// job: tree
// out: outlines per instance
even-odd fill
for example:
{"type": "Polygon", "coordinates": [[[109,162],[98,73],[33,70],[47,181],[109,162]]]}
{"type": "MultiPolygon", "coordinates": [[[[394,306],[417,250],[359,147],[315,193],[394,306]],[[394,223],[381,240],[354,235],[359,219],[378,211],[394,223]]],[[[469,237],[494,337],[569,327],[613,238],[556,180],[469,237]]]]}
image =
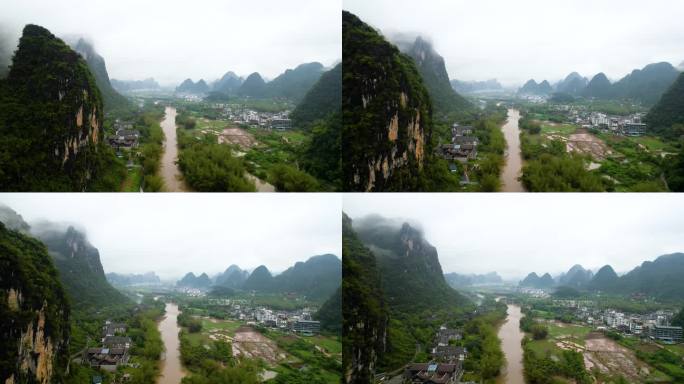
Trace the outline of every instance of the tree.
{"type": "Polygon", "coordinates": [[[531,327],[531,331],[535,340],[541,340],[546,338],[548,334],[548,328],[545,326],[541,324],[535,324],[531,327]]]}
{"type": "Polygon", "coordinates": [[[277,190],[283,192],[307,192],[318,191],[320,187],[316,179],[310,175],[291,166],[283,164],[279,164],[271,168],[269,172],[269,182],[274,185],[277,190]]]}

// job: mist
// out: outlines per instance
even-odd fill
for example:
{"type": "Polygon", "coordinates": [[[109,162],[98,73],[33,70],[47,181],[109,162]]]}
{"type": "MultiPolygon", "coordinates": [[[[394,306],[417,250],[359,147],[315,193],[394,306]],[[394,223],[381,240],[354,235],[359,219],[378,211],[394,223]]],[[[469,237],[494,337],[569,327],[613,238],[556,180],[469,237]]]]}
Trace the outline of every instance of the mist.
{"type": "Polygon", "coordinates": [[[339,1],[294,0],[290,1],[266,0],[243,1],[243,0],[188,2],[177,0],[156,0],[143,2],[128,0],[105,2],[82,0],[26,0],[22,1],[3,2],[0,24],[7,32],[11,52],[15,49],[23,27],[29,23],[41,25],[60,38],[83,37],[93,42],[96,51],[104,57],[110,77],[122,80],[140,80],[153,77],[162,85],[177,85],[185,79],[213,81],[230,70],[243,76],[256,72],[271,80],[287,69],[303,63],[318,61],[325,66],[331,66],[341,59],[341,22],[339,1]]]}
{"type": "Polygon", "coordinates": [[[388,223],[396,228],[403,221],[420,223],[425,239],[437,248],[443,271],[467,274],[497,272],[506,279],[519,279],[531,272],[558,274],[578,263],[595,271],[608,263],[619,273],[627,272],[645,261],[654,259],[660,255],[684,251],[684,200],[675,194],[496,194],[405,194],[356,194],[343,196],[343,209],[350,218],[361,225],[372,215],[372,223],[388,223]]]}
{"type": "Polygon", "coordinates": [[[532,78],[538,81],[547,80],[553,83],[576,71],[589,78],[602,71],[612,80],[616,80],[636,69],[651,63],[666,61],[676,66],[684,60],[684,24],[680,21],[684,10],[684,2],[673,0],[656,0],[646,3],[635,0],[607,0],[598,2],[587,0],[559,2],[540,0],[499,1],[429,0],[418,3],[408,0],[343,0],[343,9],[350,11],[392,40],[398,35],[409,36],[420,35],[433,42],[435,50],[444,57],[450,78],[461,80],[483,80],[495,78],[506,86],[519,85],[532,78]]]}
{"type": "Polygon", "coordinates": [[[30,225],[32,234],[66,230],[70,226],[86,234],[88,241],[98,249],[105,272],[134,273],[156,272],[162,279],[178,279],[188,272],[214,274],[222,272],[232,264],[250,270],[264,264],[273,272],[280,272],[300,261],[304,261],[312,256],[330,253],[341,257],[341,199],[339,194],[49,194],[1,194],[0,202],[17,212],[30,225]]]}

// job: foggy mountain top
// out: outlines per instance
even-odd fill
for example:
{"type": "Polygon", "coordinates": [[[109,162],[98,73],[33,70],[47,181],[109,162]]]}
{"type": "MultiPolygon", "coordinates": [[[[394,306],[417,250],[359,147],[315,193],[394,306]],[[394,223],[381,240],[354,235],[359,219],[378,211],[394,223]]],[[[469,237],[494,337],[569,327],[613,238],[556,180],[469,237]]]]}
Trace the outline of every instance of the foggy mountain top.
{"type": "Polygon", "coordinates": [[[514,2],[503,2],[496,0],[484,0],[476,2],[440,0],[428,0],[417,6],[410,0],[344,0],[343,9],[350,11],[392,40],[395,35],[405,32],[410,36],[419,35],[433,42],[434,50],[444,57],[450,79],[469,81],[496,78],[505,86],[520,85],[529,79],[546,80],[552,83],[575,71],[589,78],[602,71],[611,79],[618,79],[649,64],[664,61],[676,65],[682,61],[684,49],[684,28],[679,15],[684,14],[684,3],[676,0],[656,0],[645,6],[643,2],[635,0],[609,0],[598,2],[586,0],[559,3],[536,0],[522,0],[514,2]],[[593,25],[600,25],[600,28],[586,28],[593,25]]]}
{"type": "Polygon", "coordinates": [[[229,70],[242,74],[258,72],[267,78],[274,78],[285,70],[303,63],[318,61],[329,67],[341,58],[341,23],[339,3],[333,1],[295,0],[284,2],[274,0],[197,2],[190,6],[181,0],[136,2],[132,0],[112,2],[93,2],[85,0],[68,0],[57,2],[46,0],[26,0],[5,5],[0,16],[0,24],[9,32],[12,50],[16,49],[16,42],[25,24],[35,24],[45,27],[58,37],[80,36],[92,42],[97,52],[104,57],[111,79],[138,80],[153,77],[162,85],[176,85],[187,78],[211,80],[219,78],[229,70]]]}
{"type": "MultiPolygon", "coordinates": [[[[471,273],[481,274],[496,271],[505,279],[524,277],[530,272],[558,274],[566,271],[576,263],[594,271],[609,263],[618,273],[628,271],[647,260],[652,260],[661,255],[684,251],[684,202],[676,196],[649,194],[630,194],[606,196],[593,194],[563,195],[561,199],[557,194],[535,195],[506,194],[493,196],[487,195],[419,194],[404,193],[395,194],[343,196],[343,210],[352,218],[356,229],[358,219],[369,215],[408,218],[410,222],[420,222],[425,239],[436,248],[444,272],[471,273]]],[[[369,223],[379,222],[395,230],[403,220],[381,220],[374,218],[369,223]]]]}
{"type": "Polygon", "coordinates": [[[66,228],[70,226],[87,235],[88,242],[98,249],[105,272],[134,273],[154,271],[163,279],[178,277],[190,271],[212,275],[224,271],[230,264],[237,264],[243,269],[251,270],[263,264],[273,271],[283,271],[299,261],[305,261],[312,256],[330,253],[341,257],[341,216],[338,196],[317,195],[287,196],[245,194],[229,195],[221,194],[158,195],[74,194],[5,194],[0,197],[0,203],[9,206],[31,224],[31,232],[66,228]]]}
{"type": "Polygon", "coordinates": [[[422,236],[425,236],[421,223],[411,219],[398,218],[394,217],[385,217],[378,214],[369,214],[358,218],[352,218],[352,225],[354,230],[362,232],[369,230],[392,232],[398,232],[402,228],[404,224],[408,224],[422,236]]]}

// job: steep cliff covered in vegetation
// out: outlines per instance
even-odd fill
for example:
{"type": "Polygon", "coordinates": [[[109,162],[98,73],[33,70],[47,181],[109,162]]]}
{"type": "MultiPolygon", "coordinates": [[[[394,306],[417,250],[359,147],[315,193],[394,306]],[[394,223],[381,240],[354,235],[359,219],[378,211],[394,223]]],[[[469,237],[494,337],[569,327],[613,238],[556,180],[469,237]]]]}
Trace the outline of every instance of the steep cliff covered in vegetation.
{"type": "Polygon", "coordinates": [[[335,292],[321,307],[314,317],[321,322],[321,329],[328,332],[340,334],[342,327],[342,290],[340,286],[335,292]]]}
{"type": "Polygon", "coordinates": [[[324,71],[323,64],[316,62],[302,64],[293,69],[288,69],[271,81],[267,83],[266,92],[267,96],[288,99],[292,101],[297,102],[301,100],[320,78],[324,71]]]}
{"type": "Polygon", "coordinates": [[[316,177],[332,190],[341,190],[342,186],[341,152],[342,120],[341,108],[342,86],[342,63],[324,73],[316,83],[303,98],[291,115],[295,127],[310,131],[311,135],[303,147],[300,163],[303,170],[316,177]]]}
{"type": "Polygon", "coordinates": [[[114,157],[102,143],[103,105],[99,89],[83,58],[44,28],[33,25],[27,25],[19,42],[8,77],[0,82],[0,173],[0,189],[18,191],[81,191],[89,189],[110,189],[116,186],[103,184],[101,178],[113,170],[114,157]]]}
{"type": "Polygon", "coordinates": [[[431,43],[421,37],[417,37],[412,44],[400,47],[404,53],[408,54],[414,61],[432,100],[436,119],[460,118],[473,108],[470,102],[460,95],[452,88],[445,64],[444,58],[435,51],[431,43]]]}
{"type": "Polygon", "coordinates": [[[343,336],[343,366],[345,383],[368,383],[373,382],[378,361],[386,347],[389,316],[381,286],[380,273],[376,264],[375,257],[363,244],[357,237],[352,228],[352,223],[349,217],[343,214],[343,269],[342,298],[343,336]]]}
{"type": "Polygon", "coordinates": [[[118,108],[125,108],[129,103],[128,99],[120,94],[112,87],[104,58],[96,52],[93,44],[80,37],[71,47],[83,57],[89,69],[95,80],[102,97],[104,107],[107,111],[118,108]]]}
{"type": "Polygon", "coordinates": [[[84,233],[70,226],[66,228],[52,224],[33,225],[32,232],[45,244],[60,274],[60,278],[67,292],[75,307],[79,309],[94,310],[110,305],[124,304],[130,301],[108,283],[100,259],[99,251],[89,242],[84,233]]]}
{"type": "Polygon", "coordinates": [[[344,140],[343,153],[344,189],[348,191],[374,191],[417,190],[423,187],[423,172],[427,157],[431,156],[432,148],[430,141],[432,130],[432,103],[413,60],[383,38],[378,32],[349,12],[343,12],[343,136],[344,140]]]}
{"type": "Polygon", "coordinates": [[[62,383],[68,360],[68,352],[70,307],[56,270],[43,244],[36,240],[20,233],[9,229],[0,222],[0,382],[8,384],[12,383],[62,383]]]}

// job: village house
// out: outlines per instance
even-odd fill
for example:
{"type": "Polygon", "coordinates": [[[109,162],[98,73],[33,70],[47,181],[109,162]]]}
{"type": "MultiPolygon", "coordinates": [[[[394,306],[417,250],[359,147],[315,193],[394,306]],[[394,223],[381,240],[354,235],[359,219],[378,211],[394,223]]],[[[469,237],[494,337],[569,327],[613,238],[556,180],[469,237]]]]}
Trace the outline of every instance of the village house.
{"type": "Polygon", "coordinates": [[[138,130],[120,128],[117,129],[115,134],[108,137],[108,141],[110,146],[118,150],[119,149],[124,148],[128,149],[137,147],[139,142],[140,134],[138,130]]]}
{"type": "Polygon", "coordinates": [[[129,356],[127,348],[89,348],[86,352],[86,361],[91,368],[98,368],[112,372],[117,370],[117,366],[128,363],[129,356]]]}
{"type": "Polygon", "coordinates": [[[454,384],[458,382],[463,372],[461,362],[453,364],[423,363],[418,363],[410,364],[406,369],[404,375],[405,382],[415,384],[446,384],[444,383],[454,384]]]}
{"type": "Polygon", "coordinates": [[[439,361],[451,363],[455,363],[457,361],[463,362],[467,356],[467,352],[466,348],[457,346],[449,345],[439,345],[431,349],[431,354],[433,359],[439,361]]]}
{"type": "Polygon", "coordinates": [[[452,137],[463,136],[468,136],[473,134],[474,130],[475,129],[471,126],[462,126],[455,122],[452,126],[452,137]]]}
{"type": "Polygon", "coordinates": [[[292,332],[299,333],[305,335],[312,335],[320,333],[320,321],[310,320],[298,320],[292,323],[292,332]]]}
{"type": "Polygon", "coordinates": [[[682,342],[683,338],[683,328],[679,326],[673,326],[655,325],[650,329],[650,334],[652,338],[662,341],[666,343],[677,343],[682,342]]]}
{"type": "Polygon", "coordinates": [[[102,336],[104,337],[121,335],[126,333],[127,329],[126,324],[122,323],[114,323],[108,320],[107,320],[102,328],[102,336]]]}
{"type": "Polygon", "coordinates": [[[446,346],[450,345],[450,341],[457,341],[462,339],[462,331],[455,329],[449,329],[442,325],[436,335],[436,342],[437,346],[446,346]]]}
{"type": "Polygon", "coordinates": [[[130,337],[122,336],[107,336],[103,338],[102,342],[105,348],[109,348],[114,349],[119,348],[128,349],[132,346],[132,341],[130,337]]]}
{"type": "Polygon", "coordinates": [[[291,120],[288,118],[272,118],[270,121],[270,126],[272,129],[283,130],[287,130],[292,128],[291,120]]]}

